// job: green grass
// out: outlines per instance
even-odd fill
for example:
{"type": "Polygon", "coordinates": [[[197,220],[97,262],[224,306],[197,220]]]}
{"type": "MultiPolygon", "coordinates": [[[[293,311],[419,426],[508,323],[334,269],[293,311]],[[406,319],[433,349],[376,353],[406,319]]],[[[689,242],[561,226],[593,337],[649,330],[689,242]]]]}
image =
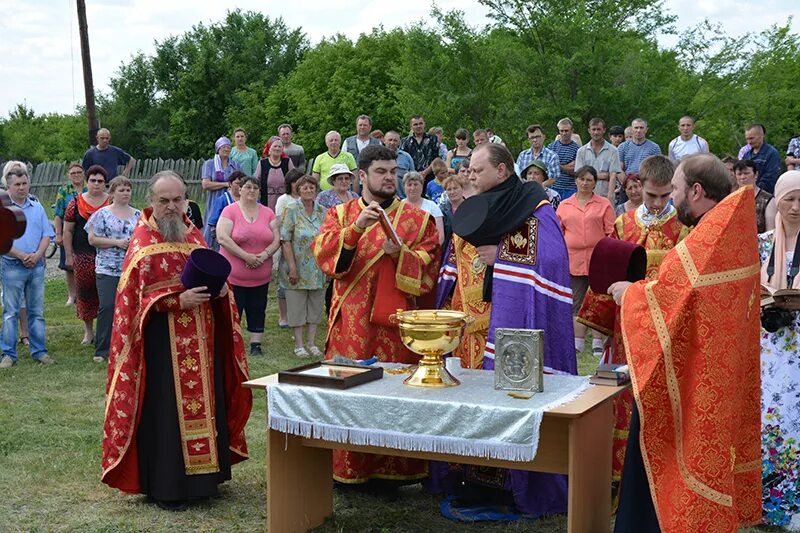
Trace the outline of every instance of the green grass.
{"type": "MultiPolygon", "coordinates": [[[[74,307],[65,307],[66,287],[62,278],[46,282],[47,347],[59,364],[48,366],[34,364],[23,347],[18,364],[11,369],[0,371],[0,488],[3,502],[0,506],[0,531],[73,531],[96,532],[160,531],[263,531],[265,527],[265,393],[255,392],[253,411],[246,429],[251,459],[233,467],[233,480],[221,486],[219,498],[193,506],[181,514],[162,511],[141,496],[122,495],[99,482],[106,366],[92,363],[93,348],[79,345],[83,327],[74,314],[74,307]]],[[[335,492],[334,515],[316,531],[326,532],[509,531],[557,532],[566,530],[566,517],[509,524],[496,523],[469,525],[453,523],[443,518],[438,509],[440,498],[428,494],[418,486],[402,488],[401,497],[392,504],[366,494],[335,492]]],[[[291,330],[278,330],[275,297],[271,296],[264,344],[266,357],[250,358],[251,377],[263,376],[299,364],[292,354],[291,330]]],[[[596,363],[588,354],[580,357],[581,373],[589,373],[596,363]]]]}

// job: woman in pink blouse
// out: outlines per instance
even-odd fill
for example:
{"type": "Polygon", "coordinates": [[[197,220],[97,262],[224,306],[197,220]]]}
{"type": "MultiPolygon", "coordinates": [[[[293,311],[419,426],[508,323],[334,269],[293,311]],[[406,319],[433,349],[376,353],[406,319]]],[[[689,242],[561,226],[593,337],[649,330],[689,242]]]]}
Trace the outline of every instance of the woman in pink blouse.
{"type": "MultiPolygon", "coordinates": [[[[590,257],[595,246],[600,239],[613,233],[615,218],[614,209],[608,199],[593,192],[597,179],[597,172],[592,166],[584,166],[576,171],[577,193],[561,202],[557,210],[569,255],[571,288],[573,292],[573,317],[577,316],[588,288],[588,272],[590,257]]],[[[574,320],[575,340],[576,351],[584,351],[586,327],[574,320]]],[[[593,344],[602,347],[601,339],[597,338],[593,344]]]]}
{"type": "Polygon", "coordinates": [[[221,247],[219,252],[228,259],[232,267],[229,278],[240,317],[247,316],[247,329],[250,334],[250,355],[262,355],[261,342],[263,334],[268,290],[272,272],[272,257],[280,246],[278,221],[272,209],[259,203],[260,186],[259,179],[252,177],[245,177],[240,179],[240,199],[224,208],[216,227],[217,239],[221,247]]]}

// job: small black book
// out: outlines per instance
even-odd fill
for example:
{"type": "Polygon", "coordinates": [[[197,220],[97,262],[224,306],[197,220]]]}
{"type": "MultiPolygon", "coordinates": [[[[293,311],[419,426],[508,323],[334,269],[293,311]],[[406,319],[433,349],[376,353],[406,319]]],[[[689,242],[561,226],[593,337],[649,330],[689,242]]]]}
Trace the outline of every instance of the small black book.
{"type": "Polygon", "coordinates": [[[624,379],[629,380],[630,376],[627,364],[612,363],[610,364],[600,364],[596,371],[595,376],[604,378],[617,379],[624,379]]]}
{"type": "Polygon", "coordinates": [[[603,377],[596,375],[590,376],[590,383],[597,385],[610,386],[619,386],[624,385],[630,382],[630,376],[625,377],[613,378],[603,377]]]}

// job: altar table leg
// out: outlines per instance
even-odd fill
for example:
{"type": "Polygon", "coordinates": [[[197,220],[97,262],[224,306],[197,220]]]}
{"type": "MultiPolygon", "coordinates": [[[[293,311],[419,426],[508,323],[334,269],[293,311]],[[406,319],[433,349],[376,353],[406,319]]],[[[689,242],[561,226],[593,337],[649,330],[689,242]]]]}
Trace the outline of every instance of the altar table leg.
{"type": "Polygon", "coordinates": [[[295,533],[304,532],[322,524],[326,518],[332,514],[333,504],[332,452],[328,449],[306,447],[301,445],[302,438],[269,429],[268,433],[267,454],[267,532],[272,533],[295,533]]]}
{"type": "Polygon", "coordinates": [[[609,532],[611,516],[611,472],[613,420],[613,402],[607,401],[581,417],[571,420],[569,443],[568,514],[568,529],[569,533],[609,532]]]}

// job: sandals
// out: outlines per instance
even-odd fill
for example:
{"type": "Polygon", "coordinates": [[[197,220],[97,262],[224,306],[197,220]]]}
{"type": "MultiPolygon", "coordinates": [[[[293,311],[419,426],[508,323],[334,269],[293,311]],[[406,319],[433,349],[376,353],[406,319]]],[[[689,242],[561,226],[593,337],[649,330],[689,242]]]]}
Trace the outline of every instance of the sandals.
{"type": "Polygon", "coordinates": [[[307,349],[307,352],[312,356],[318,358],[323,358],[324,354],[322,352],[318,347],[314,345],[310,345],[307,349]]]}
{"type": "Polygon", "coordinates": [[[311,357],[309,353],[303,346],[294,348],[294,355],[299,358],[306,358],[311,357]]]}
{"type": "Polygon", "coordinates": [[[28,336],[23,336],[19,339],[18,343],[22,345],[29,346],[30,345],[29,338],[28,336]]]}

